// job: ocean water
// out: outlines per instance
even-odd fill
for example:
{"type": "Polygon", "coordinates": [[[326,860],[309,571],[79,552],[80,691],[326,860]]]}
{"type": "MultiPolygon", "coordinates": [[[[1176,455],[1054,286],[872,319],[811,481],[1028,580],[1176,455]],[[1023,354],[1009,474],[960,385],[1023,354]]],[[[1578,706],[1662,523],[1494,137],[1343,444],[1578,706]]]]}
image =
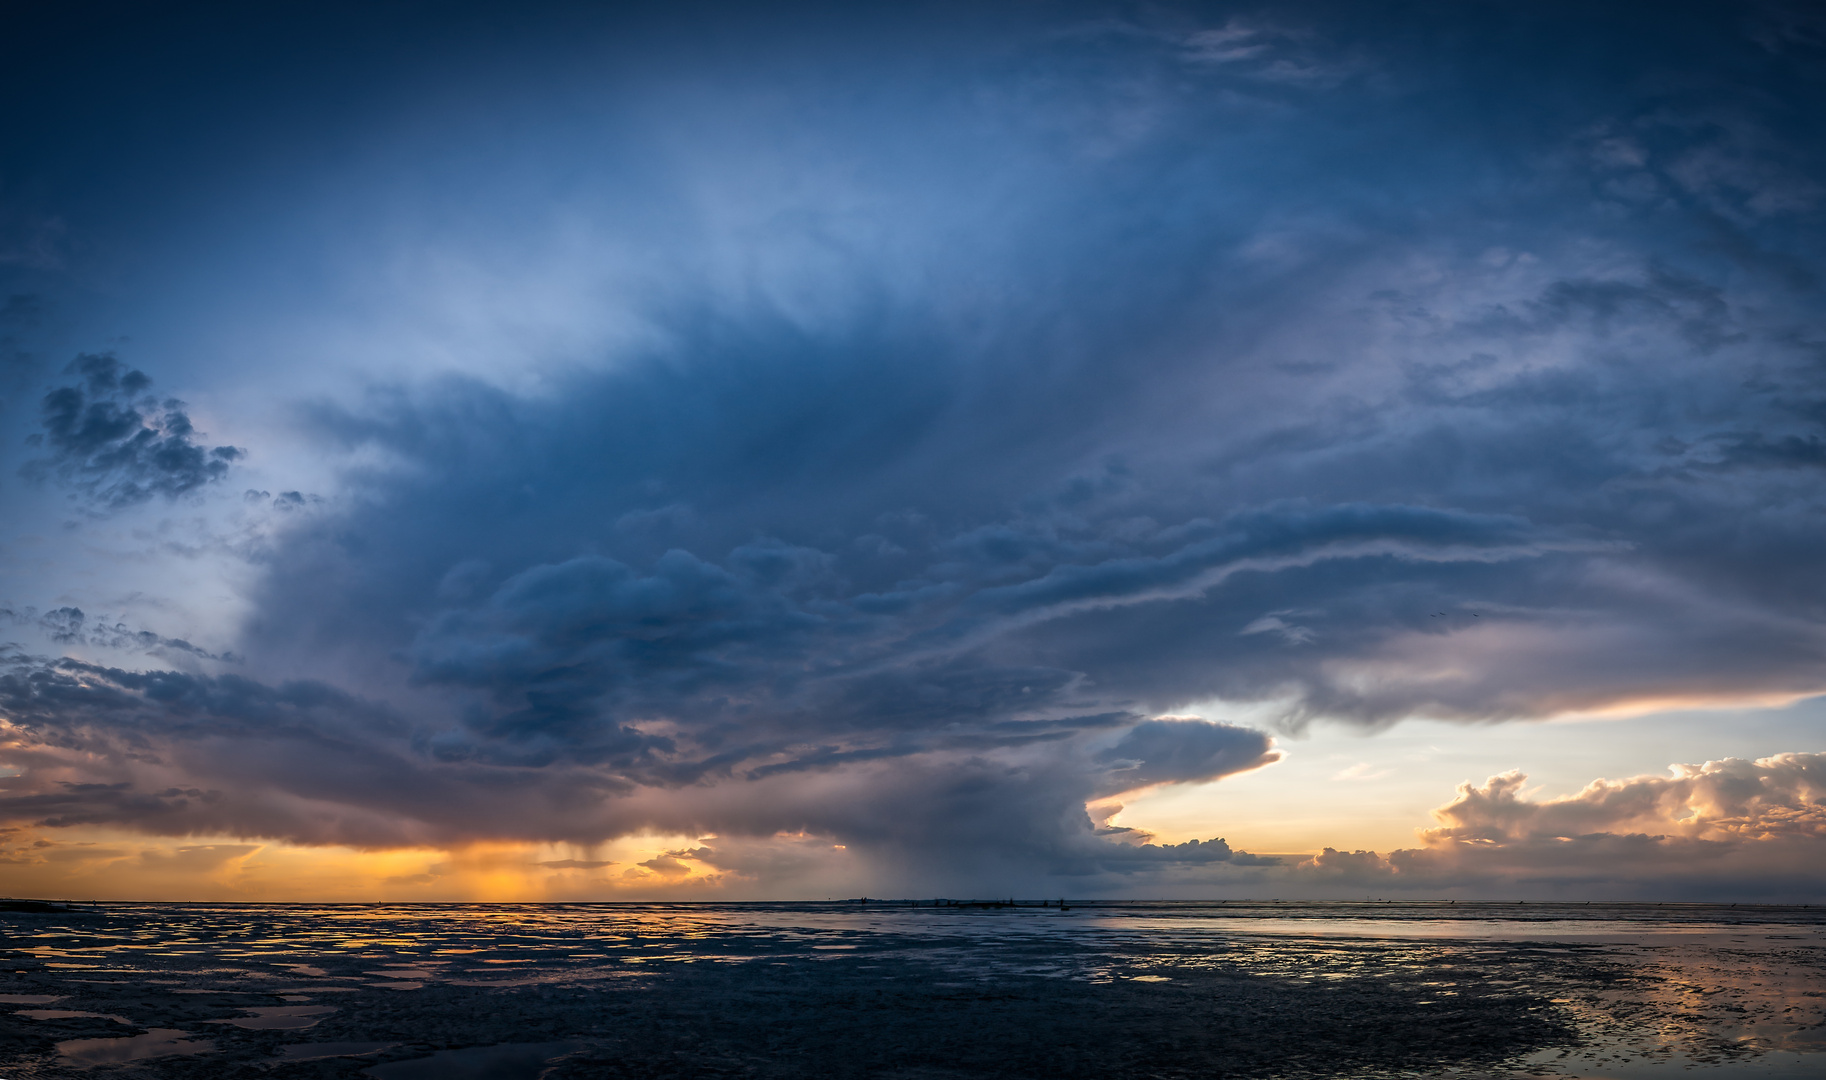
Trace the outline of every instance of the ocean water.
{"type": "Polygon", "coordinates": [[[1826,1078],[1826,908],[1721,905],[1209,902],[1023,902],[1014,906],[959,906],[922,900],[783,904],[349,905],[108,904],[86,912],[0,916],[0,1078],[84,1076],[438,1077],[785,1076],[1163,1076],[1718,1077],[1826,1078]]]}

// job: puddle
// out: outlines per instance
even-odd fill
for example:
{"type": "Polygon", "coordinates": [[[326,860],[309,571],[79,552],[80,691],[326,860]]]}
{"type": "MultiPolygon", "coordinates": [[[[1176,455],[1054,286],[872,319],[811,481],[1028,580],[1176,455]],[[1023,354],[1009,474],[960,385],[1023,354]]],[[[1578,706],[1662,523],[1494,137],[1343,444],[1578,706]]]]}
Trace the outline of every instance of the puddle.
{"type": "Polygon", "coordinates": [[[327,1042],[295,1044],[281,1047],[275,1061],[290,1062],[340,1057],[358,1057],[377,1053],[400,1044],[381,1042],[327,1042]]]}
{"type": "Polygon", "coordinates": [[[142,1035],[122,1038],[96,1038],[69,1040],[58,1043],[56,1048],[60,1056],[77,1065],[88,1066],[107,1064],[164,1056],[205,1053],[214,1049],[213,1042],[206,1040],[191,1040],[187,1032],[177,1029],[155,1028],[142,1035]]]}
{"type": "Polygon", "coordinates": [[[137,1026],[131,1021],[118,1015],[72,1010],[48,1009],[17,1010],[14,1014],[36,1020],[46,1020],[76,1018],[98,1018],[107,1019],[130,1027],[137,1026]]]}
{"type": "Polygon", "coordinates": [[[441,1051],[428,1057],[377,1065],[363,1071],[363,1075],[380,1080],[534,1080],[553,1059],[584,1048],[587,1044],[567,1041],[535,1044],[506,1044],[441,1051]]]}
{"type": "Polygon", "coordinates": [[[280,1006],[276,1007],[243,1007],[251,1016],[206,1021],[210,1023],[227,1024],[251,1030],[302,1030],[316,1025],[326,1016],[338,1010],[332,1006],[280,1006]]]}
{"type": "Polygon", "coordinates": [[[0,1003],[9,1004],[46,1004],[62,999],[65,995],[19,994],[0,994],[0,1003]]]}

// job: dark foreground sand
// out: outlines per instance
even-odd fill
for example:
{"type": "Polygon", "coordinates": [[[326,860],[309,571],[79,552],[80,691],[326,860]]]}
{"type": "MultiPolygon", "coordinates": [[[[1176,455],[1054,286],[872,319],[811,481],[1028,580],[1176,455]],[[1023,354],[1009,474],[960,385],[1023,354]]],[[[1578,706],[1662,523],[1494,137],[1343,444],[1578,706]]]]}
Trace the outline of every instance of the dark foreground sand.
{"type": "Polygon", "coordinates": [[[1826,921],[1818,910],[1590,912],[1571,916],[1340,905],[976,910],[897,909],[882,906],[118,907],[99,914],[0,913],[0,1077],[373,1077],[396,1080],[718,1077],[1213,1077],[1826,1076],[1826,1046],[1826,921]]]}

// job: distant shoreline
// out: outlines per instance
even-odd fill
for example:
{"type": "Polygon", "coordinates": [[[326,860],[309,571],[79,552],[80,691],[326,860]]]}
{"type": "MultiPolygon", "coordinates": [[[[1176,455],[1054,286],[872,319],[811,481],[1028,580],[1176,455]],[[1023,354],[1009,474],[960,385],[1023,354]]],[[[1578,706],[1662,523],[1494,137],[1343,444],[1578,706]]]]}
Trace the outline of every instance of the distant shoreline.
{"type": "Polygon", "coordinates": [[[0,912],[11,913],[66,914],[94,911],[93,902],[88,902],[90,906],[80,906],[81,902],[67,901],[51,901],[31,899],[0,899],[0,912]]]}

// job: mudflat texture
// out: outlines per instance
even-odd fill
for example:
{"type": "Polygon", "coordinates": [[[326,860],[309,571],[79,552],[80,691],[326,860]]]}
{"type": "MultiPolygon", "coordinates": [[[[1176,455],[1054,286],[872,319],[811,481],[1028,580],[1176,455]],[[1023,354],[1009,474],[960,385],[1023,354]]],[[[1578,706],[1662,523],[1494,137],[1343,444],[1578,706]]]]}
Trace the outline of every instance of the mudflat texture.
{"type": "Polygon", "coordinates": [[[970,909],[878,904],[780,905],[109,906],[91,913],[0,913],[0,1077],[494,1078],[831,1077],[950,1078],[1521,1076],[1776,1075],[1779,1062],[1826,1065],[1826,1044],[1826,913],[1817,909],[1432,905],[1122,904],[970,909]]]}

